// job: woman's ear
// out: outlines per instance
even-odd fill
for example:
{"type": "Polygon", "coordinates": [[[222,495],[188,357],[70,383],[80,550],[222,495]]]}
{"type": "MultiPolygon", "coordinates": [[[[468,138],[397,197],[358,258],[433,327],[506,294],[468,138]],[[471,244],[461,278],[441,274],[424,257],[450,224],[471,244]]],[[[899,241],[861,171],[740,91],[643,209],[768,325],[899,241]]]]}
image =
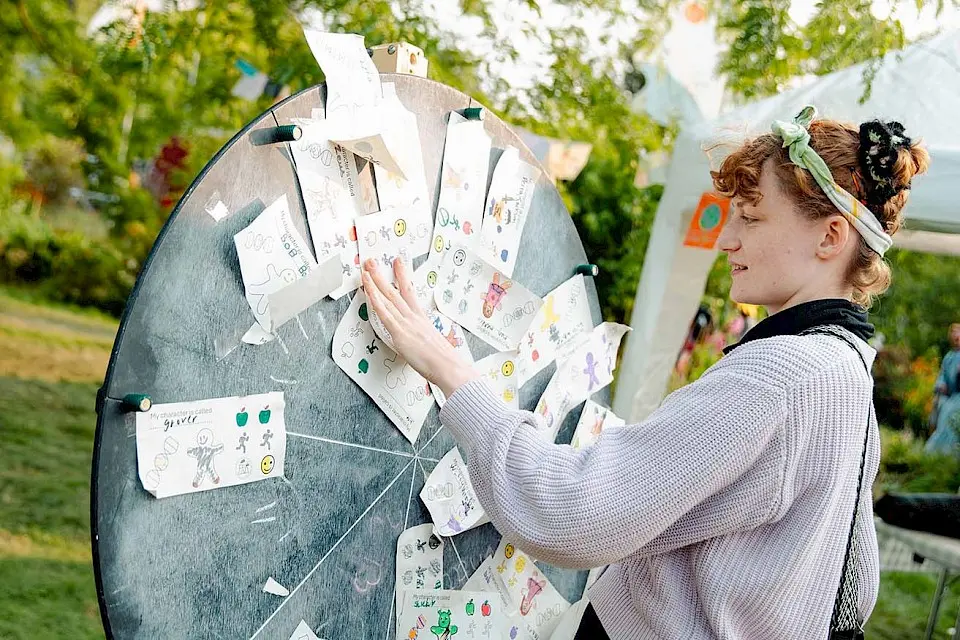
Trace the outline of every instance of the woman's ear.
{"type": "Polygon", "coordinates": [[[841,215],[834,215],[826,218],[821,221],[822,235],[816,251],[817,257],[826,260],[831,259],[841,254],[846,246],[851,234],[851,227],[849,222],[841,215]]]}

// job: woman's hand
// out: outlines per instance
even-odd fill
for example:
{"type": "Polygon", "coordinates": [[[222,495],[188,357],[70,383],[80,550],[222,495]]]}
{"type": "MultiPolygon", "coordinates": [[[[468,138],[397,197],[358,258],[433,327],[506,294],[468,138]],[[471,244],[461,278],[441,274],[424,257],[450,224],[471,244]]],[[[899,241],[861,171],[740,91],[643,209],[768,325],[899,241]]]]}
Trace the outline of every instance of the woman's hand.
{"type": "Polygon", "coordinates": [[[379,272],[375,260],[365,260],[362,272],[362,283],[369,302],[389,332],[397,352],[422,376],[439,387],[448,398],[461,385],[478,376],[475,370],[438,331],[420,308],[416,296],[402,260],[398,258],[393,262],[396,286],[390,284],[379,272]]]}

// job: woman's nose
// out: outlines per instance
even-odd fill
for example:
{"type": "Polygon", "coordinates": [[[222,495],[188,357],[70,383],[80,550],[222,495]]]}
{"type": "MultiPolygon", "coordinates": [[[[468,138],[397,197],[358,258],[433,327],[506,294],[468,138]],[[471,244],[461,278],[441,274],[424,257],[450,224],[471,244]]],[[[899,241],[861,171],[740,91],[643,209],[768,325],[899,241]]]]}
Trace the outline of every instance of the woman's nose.
{"type": "Polygon", "coordinates": [[[738,237],[734,227],[736,226],[732,220],[727,220],[720,232],[717,245],[719,250],[725,252],[729,252],[737,250],[740,245],[738,237]]]}

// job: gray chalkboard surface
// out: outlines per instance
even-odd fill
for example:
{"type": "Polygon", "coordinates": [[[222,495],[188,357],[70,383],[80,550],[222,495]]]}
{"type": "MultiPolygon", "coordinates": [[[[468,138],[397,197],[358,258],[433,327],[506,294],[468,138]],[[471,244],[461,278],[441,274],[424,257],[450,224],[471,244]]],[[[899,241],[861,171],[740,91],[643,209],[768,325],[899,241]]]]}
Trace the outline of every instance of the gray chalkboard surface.
{"type": "MultiPolygon", "coordinates": [[[[128,302],[100,396],[92,481],[92,541],[101,615],[109,638],[288,638],[302,618],[325,639],[393,638],[394,566],[397,536],[405,528],[431,521],[418,496],[426,475],[455,443],[433,408],[414,447],[330,358],[332,335],[350,300],[323,300],[278,330],[281,339],[255,348],[238,342],[253,320],[243,290],[233,236],[283,193],[305,238],[308,232],[294,167],[285,144],[253,145],[250,133],[306,116],[323,104],[324,88],[307,89],[272,108],[241,131],[211,160],[180,201],[157,241],[128,302]],[[143,489],[137,475],[134,414],[123,411],[120,399],[131,393],[147,393],[156,404],[260,393],[284,391],[287,441],[286,477],[157,500],[143,489]],[[218,223],[204,209],[219,198],[232,213],[218,223]],[[285,599],[261,591],[269,576],[290,589],[285,599]]],[[[513,277],[541,296],[567,279],[586,258],[579,237],[554,185],[540,177],[513,277]]],[[[458,91],[422,78],[388,74],[382,80],[395,83],[400,101],[417,115],[428,184],[436,204],[447,112],[479,105],[458,91]]],[[[489,524],[451,538],[445,548],[445,588],[458,588],[499,542],[499,533],[489,524]]],[[[526,162],[537,163],[515,132],[488,112],[485,125],[493,141],[491,169],[505,146],[517,146],[526,162]]],[[[559,591],[571,602],[580,598],[587,573],[542,567],[559,591]]],[[[521,407],[532,410],[554,370],[552,365],[520,390],[521,407]]],[[[595,288],[588,278],[587,289],[595,324],[601,320],[595,288]]],[[[484,357],[493,349],[468,334],[474,357],[484,357]]],[[[559,440],[569,441],[579,410],[571,412],[559,440]]]]}

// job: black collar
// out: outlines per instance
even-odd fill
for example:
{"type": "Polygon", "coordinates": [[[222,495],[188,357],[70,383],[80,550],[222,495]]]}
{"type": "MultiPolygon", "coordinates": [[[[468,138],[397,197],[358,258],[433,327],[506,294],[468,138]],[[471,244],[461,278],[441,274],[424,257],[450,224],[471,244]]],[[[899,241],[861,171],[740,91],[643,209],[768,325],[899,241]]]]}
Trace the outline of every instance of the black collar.
{"type": "Polygon", "coordinates": [[[823,299],[800,304],[783,310],[764,319],[755,326],[737,343],[726,347],[724,353],[729,353],[739,346],[755,340],[782,335],[798,335],[804,331],[820,326],[840,326],[866,342],[874,333],[874,326],[868,322],[867,313],[864,309],[845,299],[823,299]]]}

